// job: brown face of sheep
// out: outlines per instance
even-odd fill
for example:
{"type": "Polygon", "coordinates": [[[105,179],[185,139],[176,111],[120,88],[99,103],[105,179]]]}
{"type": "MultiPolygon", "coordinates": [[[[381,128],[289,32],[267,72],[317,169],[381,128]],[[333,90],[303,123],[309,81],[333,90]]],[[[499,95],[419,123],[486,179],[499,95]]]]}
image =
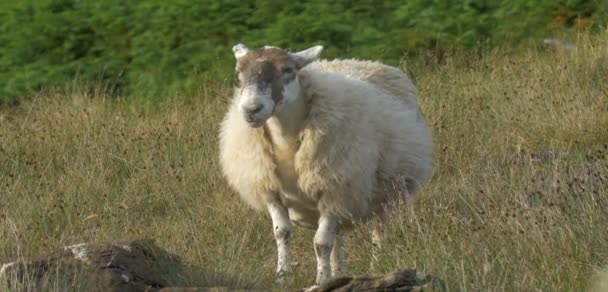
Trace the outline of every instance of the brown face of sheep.
{"type": "Polygon", "coordinates": [[[300,97],[301,93],[298,77],[298,71],[303,67],[318,58],[323,48],[319,45],[297,53],[290,53],[280,48],[267,46],[257,49],[250,50],[244,44],[239,44],[232,47],[236,60],[236,70],[238,74],[239,84],[237,91],[237,97],[239,101],[239,109],[248,125],[254,128],[262,126],[266,120],[276,113],[280,111],[284,104],[300,97]]]}

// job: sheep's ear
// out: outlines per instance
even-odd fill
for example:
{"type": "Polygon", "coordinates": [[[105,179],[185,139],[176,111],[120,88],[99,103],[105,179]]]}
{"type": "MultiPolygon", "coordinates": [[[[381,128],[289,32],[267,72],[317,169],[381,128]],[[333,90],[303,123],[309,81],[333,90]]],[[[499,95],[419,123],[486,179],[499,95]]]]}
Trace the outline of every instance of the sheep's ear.
{"type": "Polygon", "coordinates": [[[240,43],[236,45],[235,44],[232,48],[232,52],[233,50],[236,59],[238,59],[242,57],[248,53],[249,52],[249,48],[247,48],[244,44],[240,43]]]}
{"type": "Polygon", "coordinates": [[[299,69],[305,66],[319,58],[324,48],[322,45],[318,45],[295,53],[290,53],[290,54],[296,61],[296,62],[298,69],[299,69]]]}

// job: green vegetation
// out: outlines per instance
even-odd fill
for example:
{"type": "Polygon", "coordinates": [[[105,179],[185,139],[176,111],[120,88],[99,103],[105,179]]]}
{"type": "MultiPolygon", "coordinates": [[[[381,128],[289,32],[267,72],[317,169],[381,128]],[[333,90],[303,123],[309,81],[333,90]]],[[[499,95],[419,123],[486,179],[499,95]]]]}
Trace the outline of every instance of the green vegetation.
{"type": "MultiPolygon", "coordinates": [[[[441,62],[406,60],[420,90],[420,101],[435,135],[437,166],[435,175],[412,206],[396,213],[388,232],[389,243],[373,272],[384,272],[402,268],[416,268],[446,280],[450,287],[459,291],[585,291],[597,270],[607,265],[608,237],[608,134],[608,46],[608,33],[598,37],[580,37],[576,52],[530,49],[516,55],[499,53],[446,55],[441,62]]],[[[231,91],[230,82],[204,82],[199,93],[161,100],[157,110],[145,112],[129,101],[115,100],[85,91],[51,93],[0,112],[0,263],[24,256],[41,254],[60,246],[82,242],[118,239],[155,238],[162,247],[181,256],[186,263],[206,268],[205,275],[187,275],[174,281],[180,286],[223,284],[277,289],[273,286],[276,252],[269,215],[249,210],[227,186],[219,171],[217,153],[217,130],[231,91]],[[229,280],[224,274],[239,276],[229,280]]],[[[312,284],[315,264],[311,230],[296,229],[293,244],[297,288],[312,284]]],[[[351,273],[368,273],[371,243],[368,225],[363,227],[347,241],[347,258],[351,273]]]]}
{"type": "Polygon", "coordinates": [[[160,100],[164,96],[180,93],[195,94],[204,82],[211,80],[220,81],[232,78],[231,46],[241,41],[251,46],[270,44],[297,49],[321,43],[327,47],[326,56],[373,58],[397,65],[405,53],[413,54],[430,49],[441,51],[457,48],[468,48],[537,44],[546,36],[570,36],[577,31],[597,31],[608,16],[608,0],[543,0],[530,2],[526,0],[495,1],[475,0],[462,1],[438,0],[430,4],[426,0],[403,1],[293,1],[271,0],[163,1],[159,0],[129,1],[22,0],[3,2],[0,6],[0,103],[13,104],[51,87],[66,87],[76,78],[80,87],[87,84],[92,88],[102,88],[107,95],[136,97],[146,100],[160,100]]]}

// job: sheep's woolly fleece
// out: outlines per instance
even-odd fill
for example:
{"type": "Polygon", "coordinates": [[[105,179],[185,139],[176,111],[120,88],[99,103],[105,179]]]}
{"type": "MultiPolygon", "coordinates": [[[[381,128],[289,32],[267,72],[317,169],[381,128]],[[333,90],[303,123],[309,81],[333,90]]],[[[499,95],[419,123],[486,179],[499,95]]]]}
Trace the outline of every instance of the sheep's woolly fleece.
{"type": "Polygon", "coordinates": [[[399,69],[376,62],[352,60],[318,60],[302,68],[298,73],[308,108],[308,113],[300,133],[300,144],[293,161],[299,193],[291,194],[283,189],[280,179],[275,174],[275,164],[272,145],[267,138],[265,127],[254,129],[249,127],[242,118],[237,109],[238,102],[234,99],[221,125],[220,138],[220,156],[222,169],[229,183],[251,207],[262,211],[268,202],[278,197],[294,215],[292,220],[302,226],[315,227],[319,212],[336,216],[346,225],[354,220],[365,221],[372,217],[372,212],[381,212],[380,205],[388,199],[387,195],[397,193],[386,190],[397,179],[407,182],[410,193],[429,179],[433,167],[431,135],[419,110],[415,87],[407,76],[399,69]]]}

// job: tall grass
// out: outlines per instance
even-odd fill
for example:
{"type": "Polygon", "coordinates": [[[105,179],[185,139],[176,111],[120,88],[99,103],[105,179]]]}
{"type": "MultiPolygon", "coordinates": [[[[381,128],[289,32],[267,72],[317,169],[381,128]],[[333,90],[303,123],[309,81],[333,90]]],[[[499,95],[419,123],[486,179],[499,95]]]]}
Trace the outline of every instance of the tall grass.
{"type": "MultiPolygon", "coordinates": [[[[351,273],[385,272],[401,268],[416,268],[444,279],[453,291],[577,291],[588,289],[594,274],[608,264],[608,135],[608,33],[598,37],[580,37],[576,52],[535,49],[514,56],[492,51],[480,57],[457,53],[436,62],[406,64],[418,84],[422,107],[433,130],[437,163],[435,175],[413,204],[392,215],[387,246],[374,270],[369,270],[371,244],[367,225],[353,233],[346,243],[348,262],[351,273]]],[[[203,268],[198,272],[175,279],[176,286],[226,285],[278,289],[273,283],[276,252],[269,216],[249,210],[227,186],[219,171],[217,157],[217,127],[231,95],[230,84],[207,83],[196,96],[176,96],[159,103],[155,109],[143,110],[140,104],[106,99],[100,94],[78,92],[46,93],[17,107],[0,110],[0,262],[41,254],[60,246],[82,242],[118,239],[154,238],[161,247],[180,255],[184,263],[203,268]]],[[[315,272],[315,260],[312,244],[313,230],[296,229],[293,247],[297,288],[312,284],[315,272]]]]}

